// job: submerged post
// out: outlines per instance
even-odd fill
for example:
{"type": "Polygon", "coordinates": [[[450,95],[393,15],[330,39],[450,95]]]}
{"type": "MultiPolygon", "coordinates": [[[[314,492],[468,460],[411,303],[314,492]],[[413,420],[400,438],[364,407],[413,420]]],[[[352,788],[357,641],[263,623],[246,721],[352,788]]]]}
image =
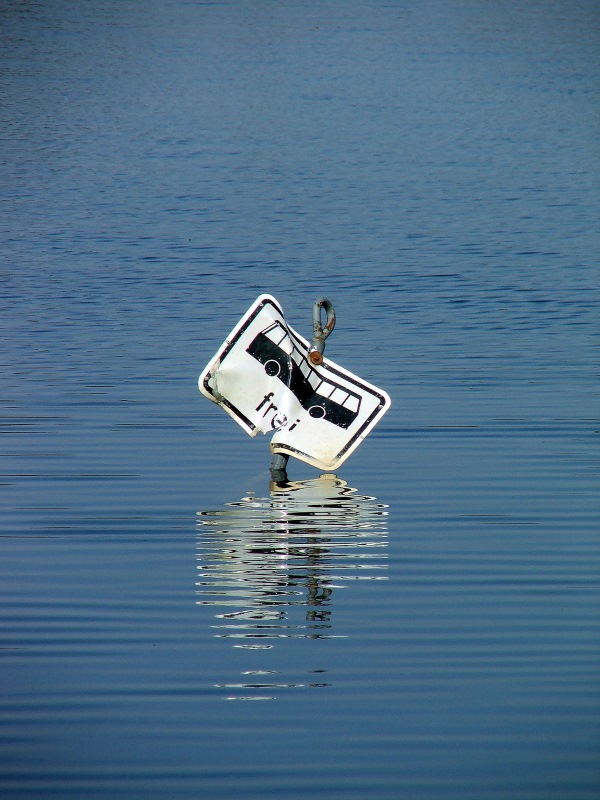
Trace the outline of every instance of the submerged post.
{"type": "MultiPolygon", "coordinates": [[[[308,354],[308,359],[312,365],[318,366],[323,363],[323,354],[325,346],[325,341],[335,327],[336,317],[333,305],[327,298],[321,298],[314,302],[313,311],[313,335],[308,354]],[[326,315],[325,326],[321,321],[321,309],[325,309],[326,315]]],[[[289,456],[284,454],[276,453],[271,457],[270,470],[272,480],[277,483],[287,482],[288,478],[286,470],[289,456]]]]}
{"type": "Polygon", "coordinates": [[[270,466],[271,479],[276,483],[286,483],[288,479],[286,468],[290,456],[283,454],[273,454],[271,459],[270,466]]]}

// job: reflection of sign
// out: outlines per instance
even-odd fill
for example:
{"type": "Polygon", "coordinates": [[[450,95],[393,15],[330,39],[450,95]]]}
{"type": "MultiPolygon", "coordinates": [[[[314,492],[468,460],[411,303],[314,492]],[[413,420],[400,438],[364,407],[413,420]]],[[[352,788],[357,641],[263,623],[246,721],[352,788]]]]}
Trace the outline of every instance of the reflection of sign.
{"type": "Polygon", "coordinates": [[[343,588],[350,580],[386,580],[387,556],[387,507],[371,496],[362,495],[334,474],[329,473],[312,480],[290,482],[284,485],[272,484],[270,498],[248,496],[217,511],[198,512],[199,530],[199,604],[220,607],[219,636],[242,641],[235,646],[247,647],[266,646],[274,640],[284,637],[328,638],[332,635],[330,615],[333,588],[343,588]]]}
{"type": "Polygon", "coordinates": [[[290,640],[325,640],[345,635],[336,632],[333,612],[336,593],[359,581],[373,593],[377,582],[387,580],[388,509],[374,497],[361,494],[334,474],[329,473],[308,481],[292,481],[284,485],[272,483],[268,498],[250,494],[217,510],[198,512],[198,553],[197,604],[214,608],[214,633],[233,647],[248,654],[248,668],[232,681],[215,684],[216,688],[227,691],[226,699],[260,700],[271,699],[282,689],[329,686],[331,680],[324,669],[313,669],[305,676],[294,667],[290,674],[277,671],[276,667],[283,662],[269,658],[269,652],[290,640]]]}
{"type": "Polygon", "coordinates": [[[261,295],[231,333],[222,347],[199,377],[200,391],[221,406],[252,436],[260,432],[275,432],[271,444],[271,452],[291,455],[322,469],[335,470],[360,443],[388,409],[391,402],[387,394],[327,359],[318,368],[308,361],[309,343],[287,325],[277,300],[268,295],[261,295]]]}

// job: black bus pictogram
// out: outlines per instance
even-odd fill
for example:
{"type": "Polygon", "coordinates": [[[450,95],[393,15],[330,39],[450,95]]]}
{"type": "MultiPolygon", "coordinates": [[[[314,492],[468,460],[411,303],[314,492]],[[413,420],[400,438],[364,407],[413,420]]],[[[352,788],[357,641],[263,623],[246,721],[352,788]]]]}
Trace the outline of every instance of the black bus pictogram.
{"type": "Polygon", "coordinates": [[[304,409],[314,418],[322,418],[346,430],[356,418],[360,409],[361,399],[358,394],[322,378],[312,368],[294,344],[288,332],[280,322],[276,321],[258,334],[247,348],[247,352],[263,365],[267,375],[278,378],[296,397],[304,409]]]}

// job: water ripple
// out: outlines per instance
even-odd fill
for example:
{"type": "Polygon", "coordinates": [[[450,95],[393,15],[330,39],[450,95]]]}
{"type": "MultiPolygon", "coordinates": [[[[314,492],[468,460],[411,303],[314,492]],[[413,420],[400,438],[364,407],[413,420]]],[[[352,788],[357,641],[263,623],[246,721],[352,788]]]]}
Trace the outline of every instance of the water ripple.
{"type": "MultiPolygon", "coordinates": [[[[233,647],[251,650],[270,649],[283,639],[333,639],[344,635],[335,633],[333,619],[334,593],[355,581],[387,580],[387,507],[372,496],[363,495],[333,474],[324,474],[316,479],[271,485],[268,498],[250,494],[218,510],[198,512],[198,604],[215,606],[215,637],[230,640],[233,647]]],[[[322,682],[287,682],[271,681],[261,682],[261,688],[276,689],[303,686],[324,686],[322,682]]],[[[222,688],[257,689],[256,681],[219,685],[222,688]]]]}

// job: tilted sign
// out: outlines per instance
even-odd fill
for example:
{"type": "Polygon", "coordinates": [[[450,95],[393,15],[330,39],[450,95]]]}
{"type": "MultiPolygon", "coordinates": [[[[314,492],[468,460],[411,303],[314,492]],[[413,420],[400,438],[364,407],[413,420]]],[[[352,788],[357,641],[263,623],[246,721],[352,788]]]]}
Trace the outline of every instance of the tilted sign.
{"type": "Polygon", "coordinates": [[[326,358],[321,365],[315,366],[308,361],[309,342],[288,326],[278,301],[266,294],[259,297],[230,334],[220,349],[199,377],[199,388],[204,395],[221,406],[252,436],[262,433],[274,433],[270,446],[272,452],[293,456],[321,469],[334,470],[351,454],[389,408],[390,400],[387,394],[326,358]]]}

